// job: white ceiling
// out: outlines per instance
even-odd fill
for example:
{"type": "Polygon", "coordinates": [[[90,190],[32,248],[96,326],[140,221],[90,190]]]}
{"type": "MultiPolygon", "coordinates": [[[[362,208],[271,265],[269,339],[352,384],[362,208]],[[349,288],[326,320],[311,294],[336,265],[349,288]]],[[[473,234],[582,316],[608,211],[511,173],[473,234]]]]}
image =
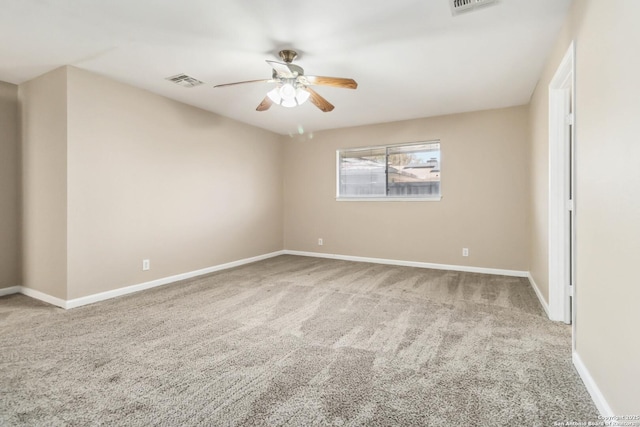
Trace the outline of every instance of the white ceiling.
{"type": "Polygon", "coordinates": [[[63,65],[71,65],[281,134],[304,132],[527,104],[566,13],[571,0],[501,0],[495,5],[452,18],[448,0],[325,0],[321,1],[271,0],[2,0],[0,7],[0,80],[18,84],[63,65]],[[278,50],[292,47],[300,53],[295,63],[305,68],[305,74],[354,78],[360,86],[355,90],[316,86],[317,91],[337,107],[327,114],[308,103],[292,109],[276,106],[265,112],[254,111],[271,85],[255,84],[213,89],[213,85],[244,80],[270,78],[271,70],[264,59],[277,59],[278,50]],[[193,88],[178,87],[164,78],[183,72],[208,84],[193,88]]]}

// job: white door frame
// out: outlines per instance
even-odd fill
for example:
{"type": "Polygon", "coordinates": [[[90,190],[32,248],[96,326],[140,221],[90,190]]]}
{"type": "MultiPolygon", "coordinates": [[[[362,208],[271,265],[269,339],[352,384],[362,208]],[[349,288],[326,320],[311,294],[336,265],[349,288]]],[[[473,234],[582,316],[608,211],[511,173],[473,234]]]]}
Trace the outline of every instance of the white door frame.
{"type": "Polygon", "coordinates": [[[575,170],[573,157],[575,141],[575,50],[572,42],[549,85],[549,254],[549,319],[574,324],[571,313],[575,313],[575,288],[570,281],[575,281],[575,234],[575,192],[569,187],[575,184],[575,170]]]}

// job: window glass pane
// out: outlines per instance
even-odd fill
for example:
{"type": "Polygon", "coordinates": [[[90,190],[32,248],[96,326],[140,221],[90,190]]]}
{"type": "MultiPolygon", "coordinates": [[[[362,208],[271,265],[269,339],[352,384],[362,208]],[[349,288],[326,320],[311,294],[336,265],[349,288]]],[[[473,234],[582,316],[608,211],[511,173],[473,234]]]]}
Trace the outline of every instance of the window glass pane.
{"type": "Polygon", "coordinates": [[[385,166],[386,150],[383,148],[359,150],[342,151],[340,154],[339,171],[340,169],[340,196],[345,197],[378,197],[386,195],[386,181],[385,166]]]}
{"type": "Polygon", "coordinates": [[[424,144],[390,147],[388,151],[388,197],[434,197],[440,195],[440,154],[439,143],[428,143],[424,144]]]}
{"type": "Polygon", "coordinates": [[[338,197],[369,198],[409,198],[440,199],[440,144],[438,140],[430,142],[338,151],[338,197]]]}

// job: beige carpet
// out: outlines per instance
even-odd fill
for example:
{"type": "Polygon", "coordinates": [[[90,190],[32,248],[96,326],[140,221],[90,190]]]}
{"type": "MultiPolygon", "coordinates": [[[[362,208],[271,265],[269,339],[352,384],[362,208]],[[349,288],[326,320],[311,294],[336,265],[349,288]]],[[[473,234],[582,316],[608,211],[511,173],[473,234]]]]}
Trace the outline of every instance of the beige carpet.
{"type": "Polygon", "coordinates": [[[288,256],[280,257],[80,308],[64,311],[21,295],[0,297],[0,425],[87,426],[91,425],[338,426],[550,426],[556,421],[597,421],[597,412],[570,361],[570,327],[546,319],[526,279],[288,256]]]}

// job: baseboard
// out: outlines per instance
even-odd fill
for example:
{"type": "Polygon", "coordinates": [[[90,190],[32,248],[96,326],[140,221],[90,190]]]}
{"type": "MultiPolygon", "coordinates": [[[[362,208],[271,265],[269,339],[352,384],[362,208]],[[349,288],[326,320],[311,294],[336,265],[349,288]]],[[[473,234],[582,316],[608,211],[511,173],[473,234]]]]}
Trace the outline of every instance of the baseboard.
{"type": "Polygon", "coordinates": [[[67,309],[66,305],[67,301],[64,300],[33,289],[22,286],[20,288],[20,293],[35,299],[37,299],[50,304],[67,309]]]}
{"type": "MultiPolygon", "coordinates": [[[[601,416],[604,417],[614,417],[615,414],[606,400],[603,394],[581,359],[577,352],[574,351],[572,355],[572,361],[578,373],[586,387],[601,416]]],[[[608,418],[613,419],[615,418],[608,418]]]]}
{"type": "Polygon", "coordinates": [[[20,293],[21,286],[11,286],[13,287],[0,288],[0,297],[2,296],[20,293]]]}
{"type": "Polygon", "coordinates": [[[550,317],[549,312],[549,308],[548,304],[544,299],[540,290],[532,276],[530,272],[526,273],[530,283],[530,284],[538,298],[540,303],[542,306],[548,318],[550,317]]]}
{"type": "Polygon", "coordinates": [[[360,262],[364,262],[380,264],[404,266],[434,269],[476,273],[520,277],[527,277],[528,272],[524,271],[487,268],[467,266],[440,264],[421,262],[396,260],[343,255],[311,252],[288,250],[283,250],[284,254],[302,256],[333,259],[360,262]]]}
{"type": "Polygon", "coordinates": [[[156,287],[166,285],[187,279],[259,261],[285,254],[285,251],[274,252],[218,265],[142,283],[83,297],[67,300],[63,300],[26,287],[16,287],[20,293],[63,308],[68,309],[74,308],[129,294],[156,287]]]}
{"type": "MultiPolygon", "coordinates": [[[[66,309],[74,308],[141,291],[210,273],[243,265],[282,255],[292,255],[313,257],[382,264],[435,269],[498,275],[518,277],[528,277],[533,280],[528,272],[523,271],[441,264],[409,261],[332,254],[289,250],[282,250],[274,252],[193,271],[100,293],[69,300],[63,300],[26,287],[15,287],[2,289],[6,294],[19,292],[29,296],[66,309]]],[[[533,287],[541,301],[544,309],[548,312],[548,308],[541,297],[536,286],[533,287]]]]}
{"type": "Polygon", "coordinates": [[[66,301],[66,308],[70,309],[121,296],[164,285],[223,270],[259,261],[281,255],[285,252],[283,250],[274,252],[210,267],[167,277],[139,284],[100,293],[84,297],[74,299],[66,301]]]}

